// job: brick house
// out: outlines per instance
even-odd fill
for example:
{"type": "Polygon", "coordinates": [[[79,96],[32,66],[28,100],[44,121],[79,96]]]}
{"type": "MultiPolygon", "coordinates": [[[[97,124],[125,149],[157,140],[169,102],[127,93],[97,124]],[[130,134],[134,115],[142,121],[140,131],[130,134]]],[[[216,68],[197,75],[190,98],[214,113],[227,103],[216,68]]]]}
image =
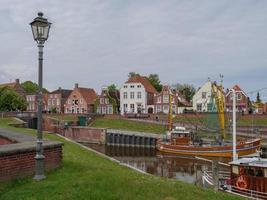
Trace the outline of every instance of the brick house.
{"type": "Polygon", "coordinates": [[[169,86],[165,85],[164,87],[163,85],[162,91],[154,96],[154,113],[161,113],[168,114],[169,112],[169,96],[172,96],[172,110],[173,114],[183,113],[183,110],[191,106],[190,105],[186,100],[185,97],[178,92],[174,90],[172,90],[169,86]]]}
{"type": "Polygon", "coordinates": [[[71,94],[72,90],[70,90],[62,89],[60,86],[58,89],[50,93],[49,93],[47,101],[47,108],[48,112],[64,113],[64,105],[66,101],[70,94],[71,94]]]}
{"type": "Polygon", "coordinates": [[[124,83],[120,90],[120,111],[121,115],[128,113],[154,113],[154,96],[157,92],[155,88],[153,86],[146,78],[139,75],[136,75],[128,79],[128,81],[124,83]]]}
{"type": "MultiPolygon", "coordinates": [[[[236,108],[237,112],[241,112],[248,113],[248,97],[244,91],[237,85],[236,85],[232,88],[235,90],[236,94],[236,108]]],[[[228,90],[226,95],[225,102],[226,110],[227,112],[231,112],[232,111],[233,99],[233,95],[231,90],[228,90]]]]}
{"type": "Polygon", "coordinates": [[[0,84],[0,88],[2,88],[6,87],[14,90],[15,91],[21,96],[25,98],[26,97],[26,93],[21,84],[20,85],[20,80],[18,79],[16,79],[15,82],[0,84]]]}
{"type": "Polygon", "coordinates": [[[72,113],[76,114],[83,113],[94,113],[94,105],[96,98],[97,100],[97,95],[94,89],[88,88],[82,88],[77,84],[75,84],[75,87],[67,99],[64,106],[64,112],[67,113],[72,113]]]}
{"type": "Polygon", "coordinates": [[[170,99],[169,98],[171,95],[172,99],[172,110],[173,114],[176,114],[177,112],[178,100],[177,95],[178,95],[174,90],[173,92],[169,86],[165,85],[164,87],[163,85],[162,91],[154,96],[154,113],[163,113],[168,114],[169,112],[170,99]]]}
{"type": "Polygon", "coordinates": [[[101,94],[101,96],[100,94],[95,102],[96,113],[101,114],[115,114],[119,113],[119,106],[120,104],[119,99],[120,95],[118,90],[117,90],[113,92],[109,91],[107,87],[102,87],[101,94]]]}
{"type": "MultiPolygon", "coordinates": [[[[26,94],[26,97],[27,107],[26,111],[31,112],[37,112],[38,110],[38,98],[37,94],[26,94]]],[[[41,112],[46,112],[47,110],[47,101],[48,95],[49,94],[45,93],[43,95],[43,106],[42,110],[44,110],[41,112]]]]}

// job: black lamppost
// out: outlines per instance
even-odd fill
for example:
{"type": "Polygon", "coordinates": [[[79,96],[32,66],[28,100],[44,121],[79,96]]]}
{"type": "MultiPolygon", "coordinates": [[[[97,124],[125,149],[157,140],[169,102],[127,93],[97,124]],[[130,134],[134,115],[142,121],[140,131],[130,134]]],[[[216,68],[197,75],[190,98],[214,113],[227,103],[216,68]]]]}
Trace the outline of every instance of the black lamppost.
{"type": "Polygon", "coordinates": [[[39,12],[37,17],[30,23],[34,39],[37,42],[39,50],[39,61],[38,82],[38,111],[37,116],[38,120],[37,135],[37,143],[35,161],[36,159],[36,169],[34,179],[37,180],[41,180],[46,178],[44,174],[44,164],[43,145],[42,124],[42,97],[43,79],[42,75],[43,71],[43,52],[44,42],[48,39],[50,27],[51,25],[46,18],[43,18],[43,13],[39,12]]]}

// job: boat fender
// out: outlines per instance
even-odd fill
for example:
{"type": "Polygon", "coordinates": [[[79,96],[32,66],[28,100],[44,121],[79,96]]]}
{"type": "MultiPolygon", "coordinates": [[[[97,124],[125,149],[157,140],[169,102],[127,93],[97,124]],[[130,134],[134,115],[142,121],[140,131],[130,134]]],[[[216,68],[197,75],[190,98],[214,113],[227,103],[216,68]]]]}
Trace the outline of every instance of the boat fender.
{"type": "Polygon", "coordinates": [[[247,181],[246,181],[244,176],[240,176],[240,178],[239,176],[236,182],[236,186],[238,187],[238,189],[244,190],[248,188],[248,186],[247,181]]]}

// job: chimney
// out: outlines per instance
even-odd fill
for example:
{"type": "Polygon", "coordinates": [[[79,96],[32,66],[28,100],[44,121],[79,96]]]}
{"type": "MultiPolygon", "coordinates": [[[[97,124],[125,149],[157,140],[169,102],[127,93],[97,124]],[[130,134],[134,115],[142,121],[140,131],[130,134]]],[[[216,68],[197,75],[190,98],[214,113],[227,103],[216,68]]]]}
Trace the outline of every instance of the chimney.
{"type": "Polygon", "coordinates": [[[61,86],[60,88],[59,86],[58,90],[62,90],[61,86]]]}
{"type": "Polygon", "coordinates": [[[20,80],[19,79],[15,79],[16,84],[20,84],[20,80]]]}
{"type": "Polygon", "coordinates": [[[79,87],[78,83],[75,83],[75,89],[79,87]]]}

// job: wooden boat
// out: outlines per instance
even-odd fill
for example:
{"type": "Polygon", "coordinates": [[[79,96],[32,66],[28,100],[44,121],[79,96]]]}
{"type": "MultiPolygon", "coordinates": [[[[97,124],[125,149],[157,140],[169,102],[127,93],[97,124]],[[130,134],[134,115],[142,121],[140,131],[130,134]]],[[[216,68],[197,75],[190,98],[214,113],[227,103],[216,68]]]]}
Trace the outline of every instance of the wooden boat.
{"type": "MultiPolygon", "coordinates": [[[[157,144],[157,149],[162,152],[189,156],[193,156],[216,157],[233,157],[233,148],[230,143],[220,144],[204,144],[203,142],[193,143],[193,134],[188,131],[179,128],[172,131],[169,140],[159,140],[157,144]]],[[[242,156],[255,153],[260,149],[261,139],[254,139],[252,140],[239,142],[236,147],[237,155],[242,156]]]]}

